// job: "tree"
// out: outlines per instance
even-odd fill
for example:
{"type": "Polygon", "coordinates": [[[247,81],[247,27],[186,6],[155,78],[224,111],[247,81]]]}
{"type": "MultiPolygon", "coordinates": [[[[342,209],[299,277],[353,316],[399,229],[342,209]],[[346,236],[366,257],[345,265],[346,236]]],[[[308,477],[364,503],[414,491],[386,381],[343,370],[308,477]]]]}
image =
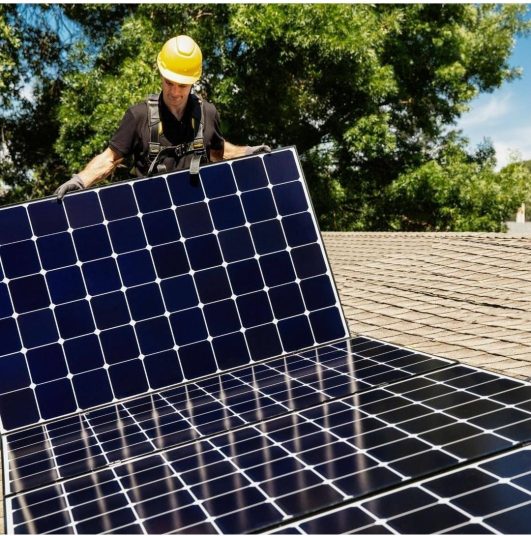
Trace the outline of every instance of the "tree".
{"type": "Polygon", "coordinates": [[[17,72],[16,51],[20,44],[21,38],[20,33],[14,25],[9,23],[16,8],[12,5],[0,4],[0,61],[2,65],[0,72],[0,102],[2,110],[10,106],[13,96],[16,92],[19,77],[17,72]]]}
{"type": "Polygon", "coordinates": [[[391,228],[412,231],[486,231],[499,232],[505,230],[505,222],[521,203],[529,199],[529,173],[521,163],[513,163],[497,173],[493,170],[495,163],[492,146],[487,141],[480,145],[473,156],[467,154],[462,148],[463,142],[454,135],[449,135],[437,157],[412,170],[402,174],[390,185],[387,192],[388,198],[393,207],[390,211],[389,223],[391,228]]]}
{"type": "MultiPolygon", "coordinates": [[[[127,107],[159,87],[154,59],[164,40],[179,33],[189,33],[201,44],[205,60],[205,73],[200,90],[220,109],[225,137],[237,143],[258,143],[266,141],[273,145],[297,145],[323,229],[373,229],[408,228],[408,218],[400,217],[399,200],[404,203],[414,195],[427,202],[421,187],[429,173],[454,177],[445,154],[454,151],[466,163],[468,158],[461,137],[447,138],[447,131],[479,91],[490,91],[520,74],[507,64],[515,35],[528,29],[524,18],[525,6],[453,4],[204,4],[165,4],[111,5],[76,4],[60,6],[61,15],[81,29],[63,68],[57,108],[41,99],[43,110],[57,127],[52,136],[54,163],[33,163],[35,192],[41,194],[44,181],[49,191],[103,149],[127,107]]],[[[482,166],[469,164],[466,171],[469,184],[481,184],[488,169],[495,184],[497,178],[491,161],[482,166]]],[[[490,202],[469,210],[486,210],[485,229],[501,214],[490,202]]],[[[428,218],[425,228],[435,228],[440,224],[428,218]]],[[[505,188],[515,188],[516,181],[503,181],[505,188]]],[[[448,219],[445,227],[453,228],[455,219],[448,219]]],[[[119,170],[118,177],[125,178],[125,170],[119,170]]],[[[457,167],[457,156],[450,162],[457,167]]]]}
{"type": "Polygon", "coordinates": [[[53,145],[59,133],[57,114],[62,87],[62,78],[67,71],[77,68],[70,61],[67,50],[77,36],[71,34],[71,30],[62,15],[62,8],[57,5],[0,5],[0,50],[2,65],[0,87],[0,99],[2,103],[0,122],[3,146],[0,161],[0,181],[10,188],[3,197],[3,202],[8,203],[45,195],[48,189],[47,181],[52,173],[64,177],[68,172],[60,156],[54,152],[53,145]]]}

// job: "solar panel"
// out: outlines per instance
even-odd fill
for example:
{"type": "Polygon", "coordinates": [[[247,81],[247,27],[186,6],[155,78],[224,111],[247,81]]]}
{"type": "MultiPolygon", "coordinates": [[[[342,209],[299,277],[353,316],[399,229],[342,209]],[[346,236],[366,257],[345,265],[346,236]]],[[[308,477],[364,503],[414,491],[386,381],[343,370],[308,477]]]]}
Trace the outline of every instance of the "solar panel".
{"type": "Polygon", "coordinates": [[[192,186],[187,172],[111,185],[66,196],[62,205],[52,198],[0,209],[0,419],[3,431],[14,430],[243,365],[347,337],[348,333],[298,160],[294,148],[202,168],[200,185],[192,186]]]}
{"type": "Polygon", "coordinates": [[[450,362],[399,348],[361,337],[282,358],[277,358],[207,379],[164,390],[123,403],[8,435],[5,448],[7,473],[6,488],[8,492],[17,492],[105,466],[109,461],[115,462],[150,453],[203,437],[311,406],[385,383],[411,377],[419,373],[448,366],[450,362]],[[193,417],[193,426],[182,418],[181,414],[193,417]],[[146,434],[153,442],[145,441],[146,434]]]}
{"type": "Polygon", "coordinates": [[[313,517],[287,527],[282,533],[290,532],[300,534],[328,533],[332,534],[347,533],[359,534],[416,533],[461,534],[528,534],[531,511],[531,448],[523,447],[512,452],[491,457],[479,463],[469,464],[440,476],[422,480],[414,485],[402,486],[395,490],[313,517]]]}
{"type": "Polygon", "coordinates": [[[531,439],[531,385],[363,336],[350,339],[296,152],[290,148],[201,168],[200,186],[191,185],[186,172],[92,189],[66,196],[63,206],[50,199],[0,209],[0,407],[7,528],[9,533],[165,533],[466,532],[524,532],[529,511],[529,449],[522,446],[531,439]]]}
{"type": "MultiPolygon", "coordinates": [[[[520,390],[530,387],[515,381],[509,386],[504,378],[458,365],[318,404],[308,409],[297,410],[225,432],[215,433],[182,446],[115,464],[92,473],[19,494],[10,503],[15,533],[28,531],[27,516],[39,532],[54,532],[72,529],[88,533],[104,531],[109,511],[116,515],[111,529],[122,531],[141,530],[149,533],[172,532],[221,532],[233,533],[266,530],[291,520],[446,469],[517,446],[520,440],[499,416],[509,409],[519,410],[512,423],[531,423],[531,411],[524,408],[527,402],[513,403],[520,390]],[[52,504],[65,504],[64,512],[50,515],[52,504]],[[154,507],[152,497],[159,497],[154,507]]],[[[180,411],[181,418],[194,430],[198,428],[193,415],[180,411]]],[[[144,431],[147,441],[155,445],[155,440],[144,431]]],[[[260,388],[262,398],[268,393],[260,388]]]]}

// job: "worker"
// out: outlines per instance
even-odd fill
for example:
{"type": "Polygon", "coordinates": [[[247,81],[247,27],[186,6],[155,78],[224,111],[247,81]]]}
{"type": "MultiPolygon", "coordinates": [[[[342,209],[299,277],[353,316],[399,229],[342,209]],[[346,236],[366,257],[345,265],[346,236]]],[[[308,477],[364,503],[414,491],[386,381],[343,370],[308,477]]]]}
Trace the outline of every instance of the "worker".
{"type": "Polygon", "coordinates": [[[166,41],[156,59],[161,78],[161,92],[157,95],[151,95],[148,100],[130,107],[123,117],[118,129],[103,152],[92,159],[85,168],[59,187],[55,193],[60,201],[67,192],[85,189],[109,176],[126,157],[134,155],[134,175],[139,176],[149,176],[179,170],[189,169],[192,176],[197,178],[200,162],[213,162],[272,151],[267,145],[249,146],[236,146],[224,139],[221,132],[219,115],[214,105],[201,98],[192,92],[193,84],[200,79],[202,71],[202,52],[193,39],[185,35],[180,35],[166,41]]]}

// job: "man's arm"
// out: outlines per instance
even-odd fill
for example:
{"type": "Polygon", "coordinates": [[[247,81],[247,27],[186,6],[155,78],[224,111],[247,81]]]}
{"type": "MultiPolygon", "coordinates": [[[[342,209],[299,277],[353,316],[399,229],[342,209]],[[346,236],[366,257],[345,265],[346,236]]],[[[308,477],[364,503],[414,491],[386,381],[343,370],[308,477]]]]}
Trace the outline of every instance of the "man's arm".
{"type": "Polygon", "coordinates": [[[97,182],[104,179],[109,176],[116,167],[123,161],[123,157],[116,151],[109,147],[104,151],[96,156],[88,163],[84,169],[60,186],[55,193],[60,201],[68,191],[82,190],[91,186],[97,182]]]}
{"type": "Polygon", "coordinates": [[[246,146],[240,146],[234,145],[226,140],[224,146],[223,159],[230,159],[240,157],[246,155],[246,150],[250,147],[246,146]]]}
{"type": "Polygon", "coordinates": [[[240,146],[234,145],[226,140],[224,142],[224,148],[220,150],[210,150],[210,157],[213,162],[218,162],[224,159],[226,160],[243,156],[247,156],[264,152],[269,152],[271,151],[270,147],[266,145],[252,146],[240,146]]]}
{"type": "Polygon", "coordinates": [[[123,157],[117,152],[110,147],[108,147],[105,151],[94,157],[86,166],[83,170],[78,173],[82,180],[85,188],[87,188],[100,181],[108,177],[123,160],[123,157]]]}
{"type": "Polygon", "coordinates": [[[225,140],[223,144],[224,147],[221,149],[210,149],[210,158],[212,162],[219,162],[225,159],[229,159],[234,158],[245,155],[246,146],[236,146],[225,140]]]}

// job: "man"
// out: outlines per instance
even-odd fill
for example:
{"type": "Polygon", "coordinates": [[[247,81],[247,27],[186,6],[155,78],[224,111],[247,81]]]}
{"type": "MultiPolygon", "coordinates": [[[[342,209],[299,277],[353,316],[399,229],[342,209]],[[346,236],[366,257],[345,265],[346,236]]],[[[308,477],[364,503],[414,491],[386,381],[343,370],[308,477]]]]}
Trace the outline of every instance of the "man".
{"type": "Polygon", "coordinates": [[[181,35],[166,41],[157,58],[157,64],[161,76],[162,90],[160,95],[153,95],[146,101],[128,108],[118,129],[110,141],[108,148],[91,160],[84,169],[60,186],[55,193],[60,201],[67,192],[84,189],[109,176],[125,157],[133,155],[136,174],[141,177],[189,168],[192,176],[197,176],[200,161],[215,161],[271,151],[267,145],[251,146],[235,146],[224,139],[221,133],[219,115],[214,105],[198,97],[191,92],[193,84],[200,78],[202,71],[202,54],[198,45],[189,36],[181,35]]]}

